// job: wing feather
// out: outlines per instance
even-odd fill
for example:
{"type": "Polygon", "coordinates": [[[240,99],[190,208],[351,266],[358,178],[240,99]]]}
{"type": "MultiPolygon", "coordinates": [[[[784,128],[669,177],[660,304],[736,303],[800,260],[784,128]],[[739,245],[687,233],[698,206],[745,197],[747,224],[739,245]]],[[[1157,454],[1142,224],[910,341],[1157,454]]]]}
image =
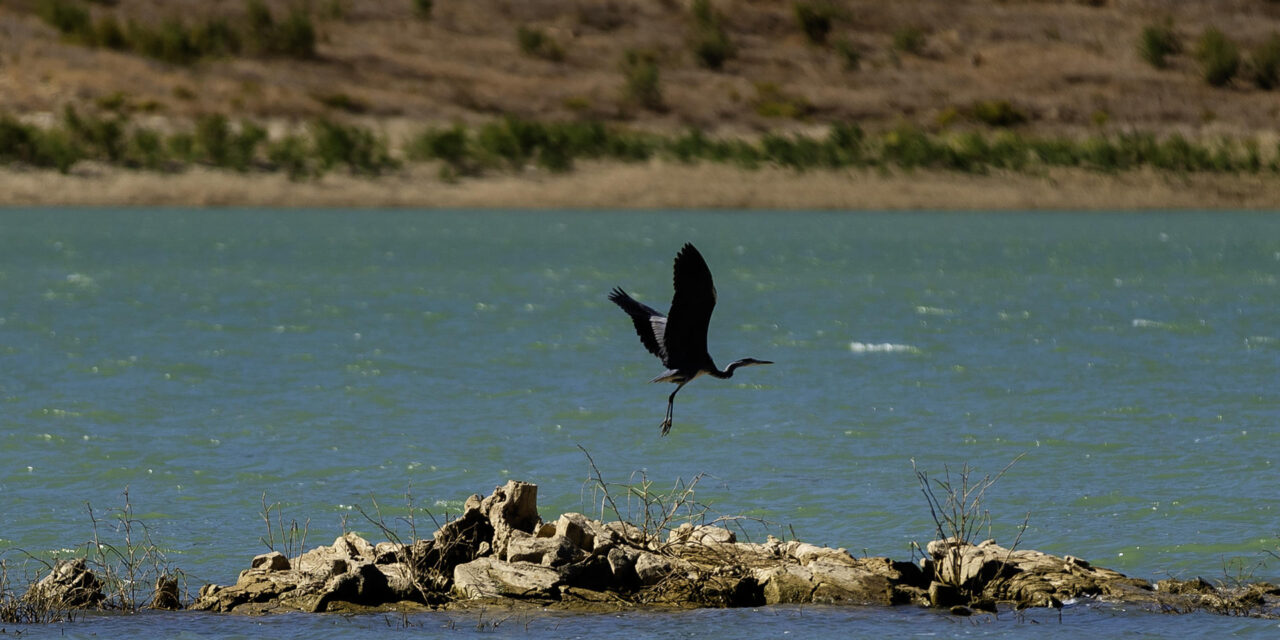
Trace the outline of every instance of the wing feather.
{"type": "Polygon", "coordinates": [[[620,288],[615,287],[609,295],[609,299],[621,308],[631,317],[635,330],[646,349],[665,363],[667,359],[666,337],[667,317],[654,309],[635,300],[620,288]]]}
{"type": "Polygon", "coordinates": [[[666,324],[665,345],[668,356],[664,361],[670,369],[688,368],[695,369],[704,367],[710,360],[707,349],[707,336],[710,319],[716,303],[716,292],[710,270],[701,254],[691,243],[686,243],[675,258],[673,269],[674,296],[666,324]]]}

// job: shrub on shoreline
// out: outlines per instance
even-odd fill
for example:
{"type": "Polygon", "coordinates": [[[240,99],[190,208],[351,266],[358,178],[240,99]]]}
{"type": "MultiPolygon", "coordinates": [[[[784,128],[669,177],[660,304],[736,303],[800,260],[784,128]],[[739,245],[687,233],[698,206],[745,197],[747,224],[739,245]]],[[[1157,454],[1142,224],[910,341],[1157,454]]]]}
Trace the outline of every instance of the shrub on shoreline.
{"type": "Polygon", "coordinates": [[[1149,133],[1098,134],[1085,138],[1029,137],[1015,131],[934,133],[907,124],[879,133],[867,133],[853,123],[833,123],[825,135],[767,133],[755,139],[713,137],[696,128],[677,134],[646,133],[596,121],[538,122],[509,117],[476,126],[429,127],[395,148],[370,128],[321,119],[273,140],[261,126],[248,121],[233,123],[224,115],[200,117],[189,129],[163,134],[131,122],[125,114],[83,115],[68,107],[58,125],[43,129],[0,113],[0,163],[69,172],[81,159],[149,171],[179,171],[194,164],[238,171],[283,172],[298,181],[341,169],[355,175],[374,177],[398,170],[404,163],[440,162],[442,177],[451,180],[496,170],[522,171],[533,166],[551,172],[571,171],[579,160],[645,161],[657,157],[685,163],[708,162],[731,164],[750,170],[768,164],[798,170],[857,168],[922,169],[983,173],[993,170],[1036,171],[1059,166],[1111,173],[1143,168],[1182,173],[1280,173],[1280,147],[1265,150],[1252,138],[1194,141],[1176,134],[1161,138],[1149,133]]]}

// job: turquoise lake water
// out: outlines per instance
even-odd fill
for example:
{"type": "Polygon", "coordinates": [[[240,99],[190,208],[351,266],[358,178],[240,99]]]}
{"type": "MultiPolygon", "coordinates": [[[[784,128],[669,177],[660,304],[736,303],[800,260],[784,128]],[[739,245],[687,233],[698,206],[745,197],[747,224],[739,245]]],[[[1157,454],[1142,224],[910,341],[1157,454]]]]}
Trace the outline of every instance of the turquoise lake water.
{"type": "MultiPolygon", "coordinates": [[[[1035,213],[491,212],[201,210],[0,210],[0,547],[9,563],[80,547],[93,535],[87,504],[100,519],[128,501],[190,585],[228,584],[264,546],[263,499],[307,527],[307,546],[330,543],[347,528],[381,539],[360,512],[380,505],[390,520],[405,513],[406,495],[439,518],[511,478],[537,483],[544,518],[570,510],[600,515],[582,445],[611,483],[647,478],[663,490],[699,476],[696,498],[716,513],[761,518],[807,541],[906,561],[934,528],[912,469],[993,474],[1023,454],[986,496],[993,538],[1011,544],[1025,518],[1020,547],[1076,556],[1135,576],[1222,579],[1227,573],[1280,582],[1280,508],[1280,216],[1242,213],[1035,213]],[[701,378],[680,391],[669,437],[657,433],[672,385],[648,383],[663,367],[640,346],[627,317],[604,297],[614,285],[664,311],[671,300],[671,259],[686,240],[697,244],[715,275],[719,297],[708,344],[719,365],[747,355],[777,364],[740,370],[731,381],[701,378]]],[[[1171,616],[1080,601],[1062,611],[967,621],[916,608],[796,608],[603,615],[527,615],[481,630],[475,614],[426,614],[408,619],[294,615],[257,619],[184,613],[105,616],[23,631],[32,636],[300,637],[413,635],[545,637],[861,635],[1194,634],[1275,636],[1277,622],[1201,615],[1171,616]]]]}

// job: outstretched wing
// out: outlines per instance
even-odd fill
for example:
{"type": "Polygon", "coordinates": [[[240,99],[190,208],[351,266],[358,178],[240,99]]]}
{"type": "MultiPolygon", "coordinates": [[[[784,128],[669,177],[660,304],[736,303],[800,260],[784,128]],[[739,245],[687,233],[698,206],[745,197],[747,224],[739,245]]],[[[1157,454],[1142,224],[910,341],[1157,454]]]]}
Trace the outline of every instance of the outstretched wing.
{"type": "Polygon", "coordinates": [[[667,317],[661,313],[635,300],[620,288],[615,287],[608,297],[631,317],[636,331],[646,349],[665,363],[667,359],[667,352],[665,340],[667,317]]]}
{"type": "Polygon", "coordinates": [[[686,243],[675,258],[673,282],[675,290],[666,328],[665,344],[668,357],[663,361],[671,369],[702,368],[710,360],[707,349],[707,336],[710,320],[716,301],[716,292],[710,271],[703,257],[691,243],[686,243]]]}

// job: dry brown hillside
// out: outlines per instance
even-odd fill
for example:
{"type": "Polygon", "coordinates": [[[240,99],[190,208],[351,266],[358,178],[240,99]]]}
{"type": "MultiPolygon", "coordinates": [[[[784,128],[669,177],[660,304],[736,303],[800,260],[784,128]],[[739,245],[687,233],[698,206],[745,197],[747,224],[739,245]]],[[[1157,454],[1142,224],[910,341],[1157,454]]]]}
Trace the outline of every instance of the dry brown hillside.
{"type": "MultiPolygon", "coordinates": [[[[1270,134],[1280,121],[1280,92],[1259,90],[1243,76],[1218,89],[1205,82],[1191,53],[1202,30],[1212,24],[1238,43],[1244,55],[1280,29],[1280,2],[1264,0],[1021,0],[839,0],[827,44],[815,44],[799,29],[792,0],[711,0],[735,52],[718,71],[701,66],[689,46],[696,24],[688,0],[435,0],[425,19],[410,0],[309,0],[318,38],[313,59],[240,54],[181,65],[68,41],[38,16],[43,0],[5,0],[0,6],[0,111],[27,116],[56,112],[68,104],[87,109],[122,96],[130,106],[161,116],[183,118],[207,112],[286,120],[324,115],[406,123],[486,120],[502,113],[546,119],[601,118],[659,130],[695,126],[722,133],[801,128],[847,119],[874,130],[906,119],[926,127],[964,126],[973,103],[1006,100],[1030,120],[1019,126],[1034,132],[1074,134],[1104,128],[1195,134],[1270,134]],[[649,52],[658,62],[663,107],[650,109],[623,101],[620,63],[628,49],[649,52]],[[1169,17],[1184,46],[1160,71],[1141,59],[1136,46],[1142,27],[1169,17]],[[564,54],[560,61],[521,52],[516,35],[521,26],[543,32],[564,54]]],[[[175,19],[192,24],[217,14],[233,24],[246,12],[243,0],[101,0],[85,4],[93,16],[156,25],[175,19]]],[[[267,0],[274,14],[283,15],[294,0],[267,0]]]]}

